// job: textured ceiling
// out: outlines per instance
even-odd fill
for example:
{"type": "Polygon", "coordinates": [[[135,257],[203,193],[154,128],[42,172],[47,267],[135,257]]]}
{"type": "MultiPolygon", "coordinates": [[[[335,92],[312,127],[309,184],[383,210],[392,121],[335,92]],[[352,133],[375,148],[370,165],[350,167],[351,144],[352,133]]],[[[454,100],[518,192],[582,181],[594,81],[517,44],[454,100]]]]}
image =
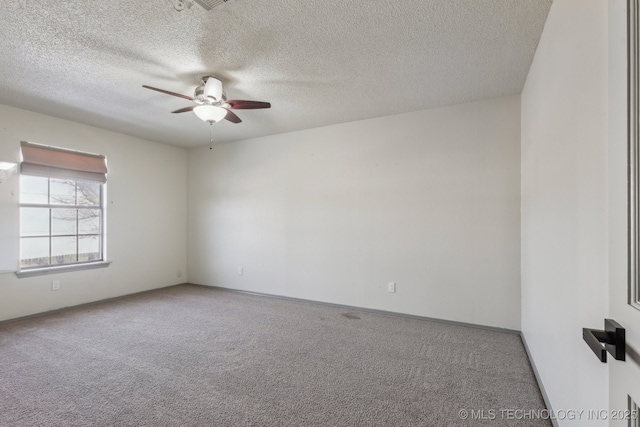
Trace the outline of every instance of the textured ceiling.
{"type": "Polygon", "coordinates": [[[312,1],[288,0],[230,0],[208,12],[196,5],[180,12],[174,9],[172,0],[12,0],[0,4],[0,99],[1,103],[173,145],[190,147],[209,144],[209,126],[192,113],[170,114],[173,110],[191,105],[190,101],[143,89],[144,84],[191,96],[201,77],[212,73],[223,80],[228,98],[267,101],[273,104],[269,110],[235,110],[243,120],[239,125],[224,121],[214,125],[214,141],[225,142],[520,93],[536,48],[552,0],[334,0],[312,1]]]}

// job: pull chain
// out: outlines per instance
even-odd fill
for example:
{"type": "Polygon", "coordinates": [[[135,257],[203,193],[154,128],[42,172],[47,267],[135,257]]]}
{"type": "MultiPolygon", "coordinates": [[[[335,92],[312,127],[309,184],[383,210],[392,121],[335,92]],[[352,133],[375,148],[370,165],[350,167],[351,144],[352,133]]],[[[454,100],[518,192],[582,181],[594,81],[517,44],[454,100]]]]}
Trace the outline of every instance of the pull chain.
{"type": "Polygon", "coordinates": [[[209,123],[210,125],[210,150],[212,150],[213,146],[213,131],[212,133],[213,127],[213,122],[210,121],[209,123]]]}

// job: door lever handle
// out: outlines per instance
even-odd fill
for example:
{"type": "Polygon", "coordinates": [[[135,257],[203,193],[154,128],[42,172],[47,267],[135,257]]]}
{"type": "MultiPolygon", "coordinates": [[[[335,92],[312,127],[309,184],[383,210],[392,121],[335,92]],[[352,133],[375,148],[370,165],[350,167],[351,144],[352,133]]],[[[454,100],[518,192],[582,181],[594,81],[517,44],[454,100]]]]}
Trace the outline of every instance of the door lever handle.
{"type": "Polygon", "coordinates": [[[625,336],[625,329],[617,322],[611,319],[604,319],[605,329],[601,330],[583,328],[583,338],[602,363],[606,363],[607,359],[607,351],[617,360],[625,361],[625,349],[626,345],[625,336]]]}

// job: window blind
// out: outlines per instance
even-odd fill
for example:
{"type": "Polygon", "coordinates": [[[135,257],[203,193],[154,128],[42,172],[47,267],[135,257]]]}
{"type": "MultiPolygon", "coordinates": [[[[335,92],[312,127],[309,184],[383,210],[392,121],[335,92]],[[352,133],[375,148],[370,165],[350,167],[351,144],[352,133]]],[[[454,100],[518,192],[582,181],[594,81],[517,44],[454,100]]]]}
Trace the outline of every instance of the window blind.
{"type": "Polygon", "coordinates": [[[36,144],[22,141],[21,146],[22,157],[21,170],[21,174],[59,178],[69,178],[90,180],[105,183],[107,171],[106,161],[104,156],[36,144]]]}

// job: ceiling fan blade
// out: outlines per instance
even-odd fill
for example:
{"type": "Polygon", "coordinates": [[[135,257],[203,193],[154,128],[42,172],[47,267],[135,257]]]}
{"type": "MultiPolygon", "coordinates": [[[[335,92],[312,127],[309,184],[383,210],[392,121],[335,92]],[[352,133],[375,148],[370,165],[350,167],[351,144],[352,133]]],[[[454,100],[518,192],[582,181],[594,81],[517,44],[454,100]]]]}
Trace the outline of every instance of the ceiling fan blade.
{"type": "Polygon", "coordinates": [[[229,110],[227,110],[227,115],[226,113],[225,119],[233,123],[239,123],[243,121],[236,115],[236,114],[229,110]]]}
{"type": "Polygon", "coordinates": [[[182,108],[171,112],[174,113],[182,113],[192,111],[194,111],[192,110],[198,106],[196,105],[183,108],[182,108]]]}
{"type": "Polygon", "coordinates": [[[204,89],[204,93],[203,93],[205,97],[211,97],[218,101],[222,100],[222,83],[219,79],[210,76],[206,80],[204,89]]]}
{"type": "Polygon", "coordinates": [[[194,101],[194,98],[188,96],[173,92],[153,87],[145,85],[142,86],[142,87],[156,91],[170,95],[178,97],[192,101],[194,101]]]}
{"type": "Polygon", "coordinates": [[[235,109],[256,109],[271,108],[271,104],[268,102],[253,101],[245,100],[229,100],[225,101],[230,105],[230,108],[235,109]]]}

